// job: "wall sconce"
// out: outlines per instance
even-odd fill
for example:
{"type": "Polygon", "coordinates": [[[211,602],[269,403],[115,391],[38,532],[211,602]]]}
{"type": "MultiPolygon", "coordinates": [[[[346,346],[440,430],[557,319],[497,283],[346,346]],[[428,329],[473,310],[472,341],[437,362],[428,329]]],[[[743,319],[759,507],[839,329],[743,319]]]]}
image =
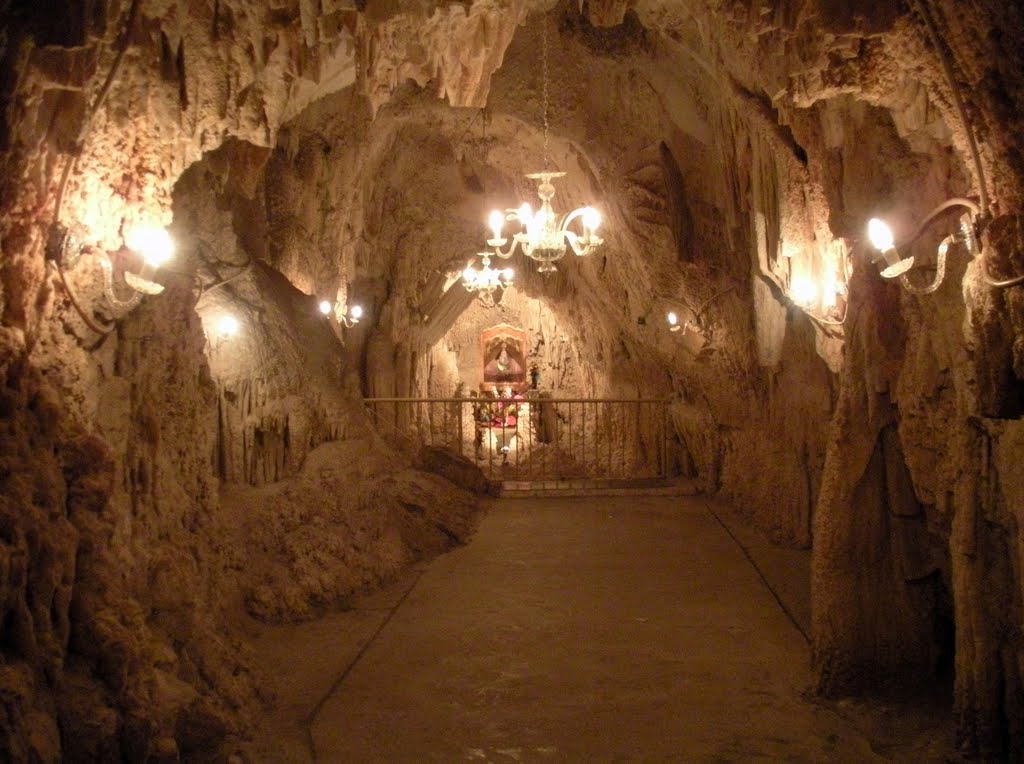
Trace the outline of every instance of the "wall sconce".
{"type": "Polygon", "coordinates": [[[318,310],[326,317],[330,317],[333,311],[341,324],[348,328],[351,328],[360,321],[364,314],[363,307],[357,304],[349,308],[343,306],[340,311],[335,311],[335,307],[329,300],[323,300],[318,303],[318,310]]]}
{"type": "Polygon", "coordinates": [[[818,298],[818,289],[816,285],[810,278],[803,276],[795,276],[790,281],[788,292],[789,297],[794,304],[802,309],[806,310],[816,302],[818,298]]]}
{"type": "Polygon", "coordinates": [[[125,269],[122,275],[123,283],[133,291],[129,299],[122,299],[118,295],[113,263],[109,256],[102,257],[100,262],[104,273],[104,294],[111,307],[121,313],[136,307],[144,295],[156,295],[164,292],[164,287],[152,280],[155,272],[172,258],[174,253],[174,244],[165,228],[137,227],[129,232],[125,239],[126,246],[141,256],[143,261],[143,268],[137,273],[125,269]]]}
{"type": "Polygon", "coordinates": [[[108,307],[114,312],[113,319],[100,319],[84,308],[78,296],[71,286],[66,276],[65,270],[74,266],[86,250],[80,233],[74,233],[62,224],[56,223],[51,226],[46,248],[46,259],[54,264],[63,287],[77,313],[91,330],[100,335],[107,335],[113,330],[116,320],[138,305],[144,295],[155,295],[164,292],[164,287],[152,280],[154,273],[174,256],[174,243],[165,229],[154,227],[137,227],[131,230],[125,238],[126,247],[142,257],[144,267],[137,273],[126,269],[122,271],[120,281],[116,278],[112,256],[105,252],[101,252],[100,263],[104,275],[103,294],[108,307]],[[133,292],[129,298],[123,300],[117,292],[119,282],[126,286],[133,292]]]}
{"type": "Polygon", "coordinates": [[[676,333],[686,349],[696,356],[707,346],[709,339],[705,329],[696,315],[681,324],[678,314],[674,311],[669,311],[666,315],[666,320],[670,332],[676,333]]]}
{"type": "Polygon", "coordinates": [[[975,219],[979,213],[979,206],[969,199],[955,198],[943,203],[931,211],[908,239],[897,246],[890,227],[882,220],[874,218],[869,221],[868,234],[870,242],[879,254],[874,260],[882,277],[888,279],[899,278],[901,285],[913,294],[928,294],[937,290],[944,279],[946,268],[946,260],[950,245],[963,244],[972,258],[980,254],[975,226],[975,219]],[[931,283],[923,286],[914,286],[907,274],[915,262],[913,255],[903,258],[898,249],[908,247],[920,238],[929,225],[940,215],[950,209],[959,207],[968,210],[960,216],[958,231],[945,237],[938,246],[936,256],[936,273],[931,283]]]}
{"type": "Polygon", "coordinates": [[[804,267],[798,271],[794,270],[795,259],[791,261],[788,282],[778,279],[774,282],[793,306],[797,307],[820,328],[828,332],[834,331],[828,328],[842,326],[846,319],[845,308],[849,305],[842,299],[847,295],[851,264],[846,243],[843,239],[835,239],[815,256],[813,268],[804,261],[804,267]]]}
{"type": "Polygon", "coordinates": [[[357,304],[343,310],[339,317],[339,321],[347,328],[351,328],[359,322],[364,313],[362,306],[357,304]]]}
{"type": "Polygon", "coordinates": [[[230,314],[223,314],[217,321],[215,325],[216,337],[220,340],[228,340],[234,338],[238,333],[240,329],[240,323],[236,317],[230,314]]]}
{"type": "Polygon", "coordinates": [[[694,355],[698,355],[708,347],[711,341],[711,329],[702,318],[711,305],[736,288],[735,283],[722,289],[704,302],[697,310],[693,310],[684,304],[685,309],[693,316],[680,324],[680,316],[674,311],[669,311],[666,315],[666,321],[670,332],[676,333],[683,343],[684,347],[694,355]]]}
{"type": "MultiPolygon", "coordinates": [[[[677,313],[671,311],[666,314],[666,320],[669,326],[669,330],[672,332],[677,332],[685,328],[679,324],[679,319],[677,313]]],[[[689,327],[689,321],[687,321],[685,326],[689,327]]]]}
{"type": "MultiPolygon", "coordinates": [[[[907,246],[919,237],[926,226],[939,214],[952,207],[962,207],[969,211],[960,216],[960,231],[944,238],[937,249],[936,276],[932,283],[924,287],[915,287],[907,277],[906,272],[913,264],[913,258],[900,259],[890,229],[881,220],[873,219],[869,224],[869,237],[873,245],[880,253],[880,257],[875,259],[883,278],[899,278],[903,287],[916,294],[925,294],[935,291],[945,276],[945,258],[951,244],[963,243],[973,258],[980,256],[979,237],[981,227],[989,223],[991,213],[984,168],[975,131],[968,116],[962,92],[962,86],[955,75],[952,57],[927,4],[920,0],[910,0],[910,5],[916,16],[923,20],[933,48],[936,52],[966,138],[977,184],[979,203],[963,198],[953,198],[933,210],[903,246],[907,246]]],[[[980,278],[991,288],[1007,288],[1024,284],[1024,274],[1001,280],[993,279],[988,270],[985,257],[980,257],[980,278]]]]}

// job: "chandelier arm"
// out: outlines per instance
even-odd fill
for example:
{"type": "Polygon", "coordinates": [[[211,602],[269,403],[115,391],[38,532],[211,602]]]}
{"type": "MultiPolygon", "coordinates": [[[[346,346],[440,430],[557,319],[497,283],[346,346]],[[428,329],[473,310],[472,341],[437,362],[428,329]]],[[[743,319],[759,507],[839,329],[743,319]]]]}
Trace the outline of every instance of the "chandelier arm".
{"type": "MultiPolygon", "coordinates": [[[[919,225],[912,235],[895,247],[898,248],[907,246],[920,238],[927,226],[940,214],[953,207],[961,207],[966,208],[974,218],[985,213],[983,207],[973,200],[968,198],[957,197],[946,201],[931,211],[919,225]]],[[[1006,288],[1016,286],[1024,283],[1024,275],[1001,280],[994,279],[988,271],[985,254],[977,254],[977,238],[973,238],[967,243],[972,255],[978,258],[981,262],[982,279],[989,286],[995,288],[1006,288]]],[[[922,293],[905,282],[904,284],[909,290],[916,293],[922,293]]],[[[969,232],[972,237],[978,236],[976,232],[969,232]]]]}
{"type": "Polygon", "coordinates": [[[493,252],[496,257],[503,259],[509,259],[514,254],[519,241],[513,236],[507,250],[503,252],[501,251],[500,246],[493,246],[493,252]]]}
{"type": "Polygon", "coordinates": [[[564,216],[560,225],[559,229],[566,232],[570,223],[578,217],[582,217],[585,212],[586,208],[582,207],[574,210],[568,213],[564,216]]]}
{"type": "Polygon", "coordinates": [[[932,282],[924,286],[919,287],[914,285],[910,280],[906,272],[898,276],[903,287],[913,294],[924,295],[929,294],[937,290],[944,278],[946,269],[946,259],[949,246],[957,241],[954,236],[948,236],[941,243],[937,251],[936,273],[932,282]]]}
{"type": "Polygon", "coordinates": [[[591,248],[589,242],[582,245],[579,242],[580,237],[576,235],[574,231],[565,230],[563,233],[573,251],[576,256],[584,256],[590,253],[591,248]]]}
{"type": "Polygon", "coordinates": [[[579,257],[583,257],[587,256],[594,250],[595,246],[589,243],[580,248],[573,246],[574,254],[579,257]]]}
{"type": "Polygon", "coordinates": [[[111,307],[118,310],[129,310],[134,308],[141,302],[142,296],[140,292],[133,290],[132,295],[126,300],[122,299],[117,295],[114,281],[113,266],[108,257],[103,257],[100,261],[101,267],[104,273],[104,295],[111,307]]]}
{"type": "Polygon", "coordinates": [[[51,260],[46,263],[53,263],[57,271],[58,276],[71,303],[75,310],[90,330],[100,336],[101,340],[115,328],[115,324],[113,321],[106,323],[97,321],[89,316],[82,307],[75,293],[70,286],[66,278],[65,272],[60,262],[51,260]]]}
{"type": "Polygon", "coordinates": [[[993,279],[988,270],[985,258],[981,258],[981,270],[984,281],[987,285],[994,288],[1006,288],[1016,286],[1024,283],[1024,275],[1014,277],[1002,280],[993,279]]]}
{"type": "Polygon", "coordinates": [[[932,210],[922,221],[911,235],[894,246],[897,250],[904,248],[912,244],[922,235],[929,224],[937,217],[949,209],[956,207],[962,207],[967,209],[975,216],[979,215],[980,209],[977,203],[970,199],[966,198],[952,198],[941,204],[932,210]]]}

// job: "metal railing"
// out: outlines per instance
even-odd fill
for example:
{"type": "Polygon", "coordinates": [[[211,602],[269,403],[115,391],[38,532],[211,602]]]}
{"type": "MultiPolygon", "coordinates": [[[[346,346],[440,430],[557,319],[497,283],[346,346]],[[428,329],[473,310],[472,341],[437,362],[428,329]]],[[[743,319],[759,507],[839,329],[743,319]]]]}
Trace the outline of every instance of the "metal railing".
{"type": "Polygon", "coordinates": [[[425,446],[440,447],[474,461],[490,480],[531,482],[594,480],[621,481],[654,480],[668,477],[668,401],[660,399],[595,399],[530,396],[522,399],[494,398],[365,398],[366,408],[379,432],[402,448],[413,451],[425,446]]]}

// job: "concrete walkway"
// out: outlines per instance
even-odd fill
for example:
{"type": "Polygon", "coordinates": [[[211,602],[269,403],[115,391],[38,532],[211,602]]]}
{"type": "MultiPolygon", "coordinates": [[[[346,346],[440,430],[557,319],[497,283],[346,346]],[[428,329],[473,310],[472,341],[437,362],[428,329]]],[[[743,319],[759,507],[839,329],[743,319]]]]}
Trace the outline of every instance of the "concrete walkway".
{"type": "Polygon", "coordinates": [[[835,714],[802,698],[809,684],[807,644],[745,554],[700,498],[627,498],[496,501],[471,544],[433,561],[389,607],[382,609],[378,625],[309,715],[311,741],[317,761],[731,761],[766,760],[863,762],[877,759],[866,741],[835,714]]]}

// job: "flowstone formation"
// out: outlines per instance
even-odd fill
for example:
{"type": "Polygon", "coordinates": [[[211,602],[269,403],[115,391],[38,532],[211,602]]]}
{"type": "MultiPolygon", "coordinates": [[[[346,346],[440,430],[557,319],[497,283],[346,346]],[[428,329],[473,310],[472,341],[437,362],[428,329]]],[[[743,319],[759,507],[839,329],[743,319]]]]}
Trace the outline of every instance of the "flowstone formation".
{"type": "MultiPolygon", "coordinates": [[[[1024,745],[1020,456],[1024,384],[1022,201],[1023,11],[995,0],[707,2],[428,2],[147,4],[13,6],[0,45],[4,66],[0,152],[0,368],[3,378],[1,739],[17,759],[189,757],[231,753],[260,705],[259,680],[224,615],[235,607],[272,621],[306,618],[471,534],[475,500],[378,441],[360,396],[447,395],[469,380],[471,338],[490,322],[451,278],[482,245],[487,211],[536,200],[526,173],[557,166],[559,210],[597,201],[605,244],[590,257],[564,259],[548,280],[520,261],[516,288],[496,314],[530,332],[546,382],[581,395],[671,397],[672,469],[745,509],[754,524],[813,553],[813,656],[820,693],[952,692],[960,747],[967,753],[1021,755],[1024,745]],[[917,296],[878,276],[862,232],[868,217],[887,215],[901,239],[936,205],[958,195],[986,201],[981,257],[952,247],[946,279],[934,294],[917,296]],[[124,307],[109,303],[106,270],[123,297],[122,273],[143,267],[125,245],[140,225],[169,226],[178,254],[153,277],[165,290],[124,307]],[[319,300],[339,308],[362,301],[368,317],[350,329],[317,314],[319,300]],[[228,312],[238,323],[235,337],[219,327],[228,312]],[[686,330],[668,332],[669,310],[686,330]]],[[[918,244],[914,284],[930,279],[939,229],[918,244]]]]}

